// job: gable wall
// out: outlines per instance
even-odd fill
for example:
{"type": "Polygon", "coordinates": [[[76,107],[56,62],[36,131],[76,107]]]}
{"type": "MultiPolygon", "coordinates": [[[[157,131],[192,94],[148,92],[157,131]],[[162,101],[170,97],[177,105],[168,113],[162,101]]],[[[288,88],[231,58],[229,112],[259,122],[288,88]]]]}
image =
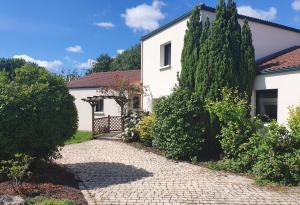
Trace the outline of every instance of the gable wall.
{"type": "MultiPolygon", "coordinates": [[[[151,112],[153,99],[170,94],[177,81],[177,73],[179,73],[181,68],[181,64],[180,62],[183,45],[185,31],[188,18],[183,20],[160,32],[141,42],[142,44],[142,78],[143,84],[146,89],[146,94],[143,99],[143,109],[151,112]],[[171,67],[163,70],[160,69],[160,46],[170,40],[172,44],[172,50],[171,67]]],[[[256,60],[282,50],[293,46],[300,45],[300,34],[295,32],[289,31],[274,27],[254,22],[249,22],[253,37],[253,43],[255,48],[256,60]]],[[[202,16],[204,17],[208,16],[212,22],[216,15],[212,12],[202,11],[202,16]]],[[[241,19],[239,23],[243,23],[241,19]]]]}

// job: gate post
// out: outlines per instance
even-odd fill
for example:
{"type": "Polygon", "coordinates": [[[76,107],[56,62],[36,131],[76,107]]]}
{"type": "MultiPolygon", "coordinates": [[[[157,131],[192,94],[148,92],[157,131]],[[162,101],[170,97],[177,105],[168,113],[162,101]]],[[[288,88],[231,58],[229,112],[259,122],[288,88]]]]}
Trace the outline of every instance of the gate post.
{"type": "Polygon", "coordinates": [[[92,138],[95,139],[95,120],[94,117],[95,119],[94,113],[95,105],[93,104],[91,104],[92,110],[92,138]]]}
{"type": "Polygon", "coordinates": [[[111,117],[112,116],[108,115],[108,131],[111,132],[111,117]]]}

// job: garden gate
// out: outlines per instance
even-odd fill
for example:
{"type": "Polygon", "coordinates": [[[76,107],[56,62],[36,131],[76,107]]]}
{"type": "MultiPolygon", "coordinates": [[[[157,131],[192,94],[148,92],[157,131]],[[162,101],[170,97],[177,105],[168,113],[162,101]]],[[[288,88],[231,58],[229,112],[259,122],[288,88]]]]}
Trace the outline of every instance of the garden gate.
{"type": "Polygon", "coordinates": [[[114,131],[122,131],[122,121],[121,116],[112,116],[108,115],[107,117],[98,118],[94,118],[93,121],[93,136],[114,131]]]}

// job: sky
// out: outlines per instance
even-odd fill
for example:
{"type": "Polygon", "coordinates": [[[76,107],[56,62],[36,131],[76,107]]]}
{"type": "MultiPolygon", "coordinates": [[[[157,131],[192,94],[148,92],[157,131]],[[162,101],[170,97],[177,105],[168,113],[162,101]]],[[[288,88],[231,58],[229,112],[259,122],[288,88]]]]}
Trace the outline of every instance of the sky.
{"type": "MultiPolygon", "coordinates": [[[[22,58],[26,60],[35,62],[53,72],[59,72],[63,69],[68,70],[76,69],[82,71],[89,68],[93,62],[95,58],[102,54],[106,53],[113,57],[124,50],[138,43],[142,36],[189,11],[196,5],[203,3],[213,7],[217,4],[218,0],[104,0],[0,0],[0,57],[11,58],[22,58]]],[[[237,3],[239,12],[243,14],[282,24],[300,29],[300,0],[238,0],[237,3]]]]}

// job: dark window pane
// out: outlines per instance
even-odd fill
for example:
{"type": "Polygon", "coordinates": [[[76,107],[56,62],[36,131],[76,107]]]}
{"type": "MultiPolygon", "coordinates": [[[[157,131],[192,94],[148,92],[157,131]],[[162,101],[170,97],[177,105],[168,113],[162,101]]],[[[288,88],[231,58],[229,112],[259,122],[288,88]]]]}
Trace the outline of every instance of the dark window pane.
{"type": "Polygon", "coordinates": [[[98,101],[95,108],[95,112],[103,112],[104,106],[103,100],[99,100],[101,101],[98,101]]]}
{"type": "Polygon", "coordinates": [[[256,92],[256,114],[261,116],[264,121],[277,120],[277,110],[278,104],[277,106],[278,100],[278,91],[277,89],[273,89],[271,90],[261,90],[256,92]]]}
{"type": "Polygon", "coordinates": [[[134,98],[133,96],[133,109],[139,109],[140,107],[140,97],[139,96],[135,96],[134,98]]]}
{"type": "Polygon", "coordinates": [[[166,46],[165,44],[164,53],[164,66],[170,65],[171,63],[171,44],[167,44],[166,46]]]}

